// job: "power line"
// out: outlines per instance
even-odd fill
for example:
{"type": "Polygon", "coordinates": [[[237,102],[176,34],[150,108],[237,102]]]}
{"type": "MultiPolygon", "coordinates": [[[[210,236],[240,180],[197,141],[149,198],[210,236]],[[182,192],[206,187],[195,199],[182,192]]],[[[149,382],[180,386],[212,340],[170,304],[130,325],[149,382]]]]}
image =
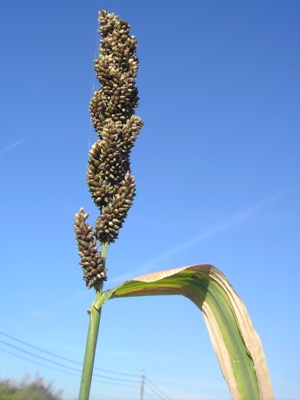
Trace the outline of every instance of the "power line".
{"type": "MultiPolygon", "coordinates": [[[[4,352],[11,355],[21,359],[25,360],[34,364],[42,366],[53,370],[80,378],[81,374],[78,374],[62,370],[39,362],[16,354],[4,349],[0,348],[0,351],[4,352]]],[[[93,381],[97,382],[101,382],[124,387],[125,386],[129,386],[131,387],[136,386],[137,388],[137,384],[128,383],[124,383],[120,384],[121,383],[103,381],[103,379],[107,379],[104,376],[101,380],[93,375],[93,381]]]]}
{"type": "MultiPolygon", "coordinates": [[[[81,374],[82,370],[41,356],[4,341],[0,340],[1,343],[14,349],[44,361],[75,372],[75,373],[63,370],[47,365],[41,363],[16,354],[4,349],[0,348],[0,351],[2,351],[19,358],[57,371],[79,377],[81,374]]],[[[137,380],[131,380],[107,376],[95,373],[93,373],[93,379],[96,381],[101,381],[106,380],[106,383],[122,386],[129,386],[134,387],[141,383],[137,380]]],[[[38,351],[56,358],[78,365],[82,368],[82,363],[56,354],[42,349],[41,348],[30,344],[5,333],[0,331],[0,334],[14,341],[38,351]]],[[[163,400],[172,400],[147,378],[143,375],[144,380],[143,384],[159,398],[163,400]]],[[[94,370],[102,371],[107,373],[137,378],[140,375],[119,372],[95,367],[94,370]]],[[[147,392],[147,396],[151,397],[147,392]]]]}
{"type": "Polygon", "coordinates": [[[25,360],[38,365],[49,368],[56,371],[64,373],[78,377],[79,375],[69,372],[61,370],[57,368],[52,367],[38,362],[16,354],[4,349],[0,348],[0,352],[1,351],[14,356],[21,359],[25,360]]]}
{"type": "MultiPolygon", "coordinates": [[[[0,331],[0,334],[10,339],[22,344],[39,351],[49,355],[71,363],[79,365],[82,367],[82,363],[77,361],[72,360],[68,358],[64,357],[42,349],[36,346],[30,344],[14,337],[5,333],[0,331]]],[[[128,376],[132,377],[139,378],[139,375],[135,374],[131,374],[114,371],[100,368],[94,366],[94,370],[96,370],[119,375],[128,376]]]]}
{"type": "Polygon", "coordinates": [[[165,400],[171,400],[166,394],[155,385],[145,376],[145,385],[161,399],[165,400]],[[158,394],[154,392],[159,392],[158,394]],[[148,385],[150,384],[151,386],[148,385]]]}
{"type": "Polygon", "coordinates": [[[62,367],[70,369],[77,372],[81,372],[80,370],[66,365],[52,360],[46,358],[35,354],[26,350],[22,349],[21,348],[0,340],[0,344],[1,343],[14,349],[25,353],[32,356],[40,359],[51,363],[62,367]]]}
{"type": "Polygon", "coordinates": [[[156,390],[154,389],[145,382],[145,386],[153,392],[159,399],[164,400],[165,400],[165,398],[161,396],[158,392],[154,391],[156,390]]]}
{"type": "MultiPolygon", "coordinates": [[[[17,346],[15,346],[4,341],[0,340],[0,344],[1,343],[14,349],[20,351],[29,355],[45,361],[73,371],[77,372],[81,375],[81,370],[76,368],[74,368],[65,364],[60,363],[49,359],[38,355],[23,349],[17,346]]],[[[139,382],[140,381],[127,380],[125,379],[106,376],[94,373],[93,377],[115,381],[124,382],[127,384],[138,384],[139,382]]]]}
{"type": "Polygon", "coordinates": [[[151,396],[148,392],[147,387],[145,391],[144,389],[144,391],[147,397],[151,400],[155,400],[154,397],[151,396]]]}

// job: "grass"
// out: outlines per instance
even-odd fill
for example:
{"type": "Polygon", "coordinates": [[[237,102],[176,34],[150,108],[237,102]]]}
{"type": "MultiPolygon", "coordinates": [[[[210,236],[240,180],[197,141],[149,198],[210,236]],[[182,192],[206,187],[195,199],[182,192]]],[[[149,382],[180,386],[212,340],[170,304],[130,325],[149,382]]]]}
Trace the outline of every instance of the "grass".
{"type": "Polygon", "coordinates": [[[53,392],[52,383],[46,384],[44,383],[43,378],[37,377],[32,382],[27,374],[18,384],[15,380],[0,378],[0,400],[62,400],[61,395],[62,391],[53,392]]]}

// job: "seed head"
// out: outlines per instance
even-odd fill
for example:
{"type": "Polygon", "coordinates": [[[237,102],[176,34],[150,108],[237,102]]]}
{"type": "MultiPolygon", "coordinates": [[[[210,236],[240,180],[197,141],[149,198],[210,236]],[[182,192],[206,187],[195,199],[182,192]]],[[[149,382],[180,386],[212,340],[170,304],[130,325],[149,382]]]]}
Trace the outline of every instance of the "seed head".
{"type": "Polygon", "coordinates": [[[99,139],[91,147],[88,158],[87,181],[92,198],[101,213],[96,219],[94,230],[86,222],[87,216],[82,209],[75,215],[74,227],[81,260],[80,264],[84,270],[84,278],[89,288],[106,279],[105,260],[98,251],[96,240],[102,245],[106,243],[113,243],[116,239],[131,206],[135,195],[135,182],[130,170],[130,154],[140,130],[143,126],[142,119],[134,114],[139,101],[138,92],[135,84],[139,62],[135,54],[137,47],[137,41],[135,37],[130,35],[130,25],[112,13],[103,10],[99,14],[99,32],[102,36],[100,43],[100,54],[95,60],[95,71],[101,87],[92,96],[89,109],[92,123],[99,139]]]}
{"type": "Polygon", "coordinates": [[[75,235],[78,247],[78,252],[81,258],[80,264],[83,270],[83,278],[86,282],[86,286],[90,288],[98,283],[105,281],[106,279],[105,259],[101,255],[101,254],[98,250],[97,244],[94,235],[93,229],[86,221],[90,213],[84,213],[84,209],[82,207],[75,216],[74,221],[74,225],[75,235]]]}

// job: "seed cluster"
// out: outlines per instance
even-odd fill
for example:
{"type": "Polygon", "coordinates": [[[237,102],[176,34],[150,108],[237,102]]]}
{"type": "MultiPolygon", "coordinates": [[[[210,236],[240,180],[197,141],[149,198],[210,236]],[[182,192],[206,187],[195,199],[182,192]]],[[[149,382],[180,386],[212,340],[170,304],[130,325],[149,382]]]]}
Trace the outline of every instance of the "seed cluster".
{"type": "MultiPolygon", "coordinates": [[[[141,118],[134,115],[139,100],[138,91],[135,85],[138,67],[138,60],[135,54],[137,46],[136,38],[129,35],[130,27],[128,23],[120,19],[115,14],[104,11],[99,12],[100,33],[103,38],[100,43],[100,55],[95,61],[95,71],[100,84],[100,89],[94,93],[90,103],[90,112],[93,125],[98,136],[98,140],[93,145],[89,153],[88,162],[87,181],[93,201],[100,210],[100,214],[96,221],[94,230],[86,225],[87,214],[82,209],[76,214],[74,224],[80,257],[84,252],[79,248],[94,249],[94,242],[83,244],[84,240],[97,241],[101,244],[114,242],[132,204],[135,193],[135,181],[130,169],[130,153],[139,132],[143,125],[141,118]],[[85,229],[89,234],[83,235],[79,232],[85,229]],[[79,241],[78,234],[81,235],[79,241]]],[[[81,264],[84,270],[84,279],[89,282],[100,274],[100,279],[105,280],[99,272],[87,276],[88,272],[99,266],[88,264],[89,257],[83,262],[83,257],[81,264]]]]}
{"type": "Polygon", "coordinates": [[[75,216],[74,228],[78,247],[78,252],[81,258],[80,264],[84,271],[83,277],[86,282],[86,287],[91,288],[96,282],[106,280],[105,259],[101,255],[98,249],[96,241],[94,237],[93,229],[86,221],[90,213],[85,213],[82,207],[75,216]]]}

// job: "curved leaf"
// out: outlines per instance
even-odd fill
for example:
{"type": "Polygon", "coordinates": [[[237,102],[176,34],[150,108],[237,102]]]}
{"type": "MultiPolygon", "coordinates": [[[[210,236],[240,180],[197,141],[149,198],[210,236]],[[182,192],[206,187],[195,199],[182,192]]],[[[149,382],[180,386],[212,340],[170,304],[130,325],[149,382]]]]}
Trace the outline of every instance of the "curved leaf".
{"type": "Polygon", "coordinates": [[[253,326],[245,306],[223,273],[212,265],[203,264],[152,273],[135,278],[103,293],[102,297],[94,306],[98,309],[108,299],[123,297],[158,295],[182,295],[190,299],[202,311],[221,369],[230,389],[233,399],[238,400],[243,399],[252,400],[257,399],[272,400],[274,396],[261,342],[258,335],[253,326]]]}

